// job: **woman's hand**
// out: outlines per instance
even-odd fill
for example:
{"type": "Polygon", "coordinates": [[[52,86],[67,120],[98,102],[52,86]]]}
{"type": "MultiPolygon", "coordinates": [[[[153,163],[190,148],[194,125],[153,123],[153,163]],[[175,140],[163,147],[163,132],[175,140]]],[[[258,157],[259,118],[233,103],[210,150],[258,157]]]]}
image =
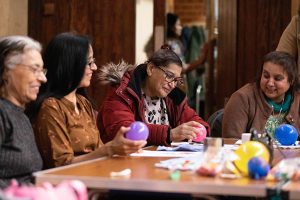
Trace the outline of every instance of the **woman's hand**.
{"type": "Polygon", "coordinates": [[[128,127],[121,127],[117,133],[114,139],[106,144],[108,148],[108,153],[110,156],[115,154],[122,155],[127,155],[138,151],[143,147],[146,145],[147,141],[145,140],[130,140],[125,138],[123,135],[131,129],[128,127]]]}
{"type": "Polygon", "coordinates": [[[184,123],[180,125],[175,128],[170,130],[170,137],[171,141],[175,141],[176,142],[181,141],[185,139],[191,140],[197,137],[197,127],[200,127],[201,125],[201,124],[195,121],[189,121],[191,122],[184,123]]]}

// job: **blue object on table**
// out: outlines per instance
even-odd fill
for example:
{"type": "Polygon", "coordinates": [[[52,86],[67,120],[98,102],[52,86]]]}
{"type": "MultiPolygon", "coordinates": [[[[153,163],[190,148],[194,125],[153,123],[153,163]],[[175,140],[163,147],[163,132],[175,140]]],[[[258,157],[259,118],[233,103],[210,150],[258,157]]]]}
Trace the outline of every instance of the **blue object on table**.
{"type": "Polygon", "coordinates": [[[260,179],[266,177],[270,169],[270,165],[263,159],[260,157],[252,157],[248,162],[248,169],[249,177],[255,179],[260,179]]]}
{"type": "Polygon", "coordinates": [[[283,124],[279,126],[275,129],[275,137],[281,145],[294,145],[298,137],[298,133],[296,128],[294,126],[287,124],[283,124]]]}

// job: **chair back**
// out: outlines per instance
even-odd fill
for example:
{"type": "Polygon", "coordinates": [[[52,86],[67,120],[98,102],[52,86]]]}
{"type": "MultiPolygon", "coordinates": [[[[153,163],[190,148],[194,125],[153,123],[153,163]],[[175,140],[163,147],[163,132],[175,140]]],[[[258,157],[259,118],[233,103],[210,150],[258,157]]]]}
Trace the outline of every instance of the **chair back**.
{"type": "Polygon", "coordinates": [[[222,121],[223,117],[224,109],[221,109],[215,112],[209,117],[207,121],[210,126],[211,130],[210,135],[210,137],[222,137],[222,121]]]}

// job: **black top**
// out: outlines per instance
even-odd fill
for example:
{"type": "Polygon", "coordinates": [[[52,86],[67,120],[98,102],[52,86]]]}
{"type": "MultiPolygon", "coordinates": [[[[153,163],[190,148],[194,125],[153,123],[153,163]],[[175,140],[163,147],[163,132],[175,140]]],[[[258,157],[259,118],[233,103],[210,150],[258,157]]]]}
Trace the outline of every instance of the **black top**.
{"type": "Polygon", "coordinates": [[[42,169],[42,160],[38,150],[35,142],[33,130],[30,122],[28,118],[24,113],[23,109],[4,99],[0,98],[0,188],[3,188],[10,184],[11,179],[14,178],[20,183],[30,183],[32,179],[31,173],[42,169]]]}

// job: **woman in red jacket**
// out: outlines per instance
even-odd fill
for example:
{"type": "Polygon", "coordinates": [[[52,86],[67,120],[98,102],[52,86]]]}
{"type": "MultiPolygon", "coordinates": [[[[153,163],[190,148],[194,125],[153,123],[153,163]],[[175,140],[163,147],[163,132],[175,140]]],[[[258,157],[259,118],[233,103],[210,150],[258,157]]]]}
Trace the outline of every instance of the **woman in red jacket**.
{"type": "Polygon", "coordinates": [[[204,125],[209,133],[209,125],[201,119],[194,110],[188,106],[185,93],[178,88],[183,82],[181,75],[182,69],[182,62],[178,56],[169,47],[165,45],[160,50],[156,51],[146,63],[140,65],[135,68],[124,63],[117,65],[111,64],[101,67],[98,77],[101,81],[108,82],[113,86],[110,91],[99,112],[97,123],[100,130],[103,142],[107,142],[113,139],[115,135],[121,126],[128,126],[135,121],[142,121],[146,123],[150,131],[148,140],[148,144],[153,145],[168,145],[173,141],[191,140],[197,136],[197,127],[204,125]]]}

